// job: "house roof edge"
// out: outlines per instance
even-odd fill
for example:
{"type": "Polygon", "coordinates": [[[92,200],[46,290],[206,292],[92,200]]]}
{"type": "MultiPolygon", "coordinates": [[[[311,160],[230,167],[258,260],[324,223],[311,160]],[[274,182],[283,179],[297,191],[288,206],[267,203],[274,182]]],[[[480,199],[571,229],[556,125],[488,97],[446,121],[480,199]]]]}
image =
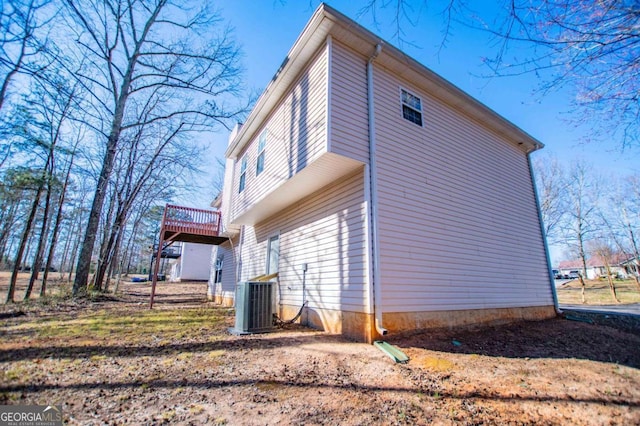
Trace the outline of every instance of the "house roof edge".
{"type": "MultiPolygon", "coordinates": [[[[259,98],[246,121],[229,145],[224,155],[228,158],[235,158],[250,140],[285,93],[291,83],[306,64],[331,34],[335,23],[342,26],[370,43],[372,50],[378,42],[384,45],[380,56],[388,57],[386,62],[378,58],[377,62],[387,66],[405,67],[411,71],[404,73],[406,78],[419,79],[417,83],[425,86],[429,93],[493,130],[518,144],[526,146],[525,152],[529,153],[544,147],[544,144],[507,119],[430,69],[391,44],[386,42],[359,24],[325,3],[321,3],[313,14],[289,51],[285,59],[259,98]]],[[[362,46],[356,46],[359,52],[366,54],[362,46]]]]}

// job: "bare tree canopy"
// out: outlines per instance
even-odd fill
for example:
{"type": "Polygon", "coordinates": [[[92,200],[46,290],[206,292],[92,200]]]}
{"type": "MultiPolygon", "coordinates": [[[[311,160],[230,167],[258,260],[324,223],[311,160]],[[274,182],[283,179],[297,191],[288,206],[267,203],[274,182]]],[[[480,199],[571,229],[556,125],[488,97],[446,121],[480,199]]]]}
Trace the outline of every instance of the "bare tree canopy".
{"type": "Polygon", "coordinates": [[[550,244],[563,240],[563,236],[561,234],[563,222],[565,218],[567,209],[567,191],[569,184],[565,171],[556,158],[546,155],[534,157],[533,165],[536,181],[536,186],[540,203],[540,208],[546,237],[550,244]]]}
{"type": "Polygon", "coordinates": [[[91,123],[99,137],[106,139],[106,148],[82,247],[80,252],[73,291],[76,295],[86,292],[91,260],[108,184],[120,146],[120,139],[142,127],[155,126],[159,135],[183,133],[206,129],[218,124],[226,125],[228,120],[242,113],[245,108],[229,106],[239,88],[238,51],[228,29],[221,25],[221,19],[205,5],[201,7],[180,1],[162,0],[66,0],[69,27],[75,34],[75,59],[67,67],[78,69],[74,74],[78,80],[93,96],[87,111],[87,122],[91,123]]]}
{"type": "Polygon", "coordinates": [[[497,74],[503,75],[531,72],[551,71],[543,84],[543,90],[551,90],[566,86],[574,91],[573,103],[582,120],[597,118],[600,125],[594,128],[602,136],[611,137],[612,133],[621,138],[623,147],[640,143],[640,4],[634,0],[605,1],[601,0],[539,0],[534,2],[524,1],[507,2],[509,13],[503,26],[494,32],[505,39],[504,48],[490,63],[497,74]],[[513,62],[504,55],[512,42],[516,48],[522,43],[534,46],[531,56],[513,62]]]}
{"type": "Polygon", "coordinates": [[[398,0],[370,0],[363,11],[374,15],[384,9],[393,9],[397,37],[401,39],[405,25],[415,25],[419,14],[428,7],[442,11],[444,30],[443,45],[452,32],[452,28],[455,24],[469,26],[493,35],[497,41],[495,56],[483,59],[494,75],[507,76],[530,74],[538,78],[542,95],[564,88],[572,94],[571,105],[575,123],[589,125],[594,139],[616,140],[620,149],[640,145],[640,6],[637,0],[506,0],[497,7],[469,0],[422,1],[398,0]],[[496,14],[487,19],[485,9],[496,10],[496,14]]]}

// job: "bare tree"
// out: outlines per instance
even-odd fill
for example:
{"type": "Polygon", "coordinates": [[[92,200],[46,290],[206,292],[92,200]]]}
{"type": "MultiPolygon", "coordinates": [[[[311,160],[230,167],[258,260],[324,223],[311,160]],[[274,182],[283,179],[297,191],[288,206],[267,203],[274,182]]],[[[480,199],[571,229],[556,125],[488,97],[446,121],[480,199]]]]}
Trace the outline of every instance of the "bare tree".
{"type": "Polygon", "coordinates": [[[6,303],[13,303],[18,275],[22,264],[24,254],[29,252],[28,248],[30,239],[32,236],[32,229],[38,208],[43,189],[45,185],[44,180],[45,171],[37,170],[25,170],[26,174],[24,180],[29,183],[34,191],[34,195],[29,208],[16,254],[9,283],[7,292],[6,303]]]}
{"type": "Polygon", "coordinates": [[[61,150],[63,155],[66,155],[66,150],[60,148],[63,137],[63,128],[74,110],[76,94],[74,89],[66,86],[63,76],[58,75],[34,81],[33,95],[30,100],[31,109],[37,118],[43,139],[39,142],[46,147],[46,158],[43,170],[42,182],[44,186],[44,204],[42,221],[30,277],[24,297],[24,301],[29,299],[35,282],[41,269],[45,250],[49,235],[52,201],[55,192],[59,192],[62,184],[56,177],[57,171],[56,162],[61,150]]]}
{"type": "Polygon", "coordinates": [[[537,188],[544,228],[547,239],[551,244],[559,242],[563,240],[561,233],[562,222],[566,215],[567,209],[567,192],[568,186],[567,177],[564,169],[560,165],[557,159],[548,155],[535,156],[533,165],[537,188]]]}
{"type": "Polygon", "coordinates": [[[151,187],[158,184],[161,188],[168,182],[176,183],[184,178],[197,167],[200,150],[187,140],[180,140],[180,126],[169,133],[155,126],[138,127],[136,134],[131,139],[122,141],[127,146],[120,158],[120,172],[117,173],[119,182],[115,191],[113,220],[108,230],[108,235],[104,240],[100,258],[99,266],[96,270],[95,288],[99,290],[103,289],[104,276],[108,268],[115,265],[114,261],[117,257],[119,247],[123,237],[127,220],[134,204],[147,192],[153,192],[151,187]]]}
{"type": "Polygon", "coordinates": [[[52,0],[0,0],[0,169],[13,157],[17,150],[12,135],[14,129],[10,123],[12,118],[21,102],[6,102],[17,97],[12,95],[24,94],[30,80],[40,78],[42,73],[52,63],[51,46],[47,38],[50,22],[56,17],[56,6],[52,0]]]}
{"type": "Polygon", "coordinates": [[[569,207],[567,211],[567,219],[564,229],[565,239],[574,249],[582,264],[582,270],[579,276],[581,287],[582,302],[585,303],[585,279],[587,275],[587,262],[588,256],[587,243],[596,237],[595,233],[599,230],[597,201],[600,189],[600,185],[598,180],[590,169],[584,162],[575,163],[569,173],[569,184],[567,188],[567,192],[569,207]]]}
{"type": "Polygon", "coordinates": [[[224,184],[225,162],[225,158],[216,157],[213,162],[214,168],[214,173],[211,179],[210,185],[212,198],[214,198],[221,194],[223,189],[224,184]]]}
{"type": "Polygon", "coordinates": [[[229,103],[239,84],[238,52],[228,30],[220,27],[220,19],[206,7],[196,10],[183,6],[183,2],[170,0],[65,0],[70,17],[69,22],[79,48],[77,62],[84,66],[75,73],[78,79],[94,96],[92,102],[99,107],[99,116],[94,117],[97,123],[109,123],[104,126],[94,125],[106,140],[106,148],[79,258],[73,289],[74,295],[81,295],[86,291],[91,258],[108,183],[111,176],[122,132],[153,123],[172,123],[173,128],[184,132],[207,128],[217,124],[226,124],[227,120],[242,112],[245,108],[232,108],[229,103]],[[143,120],[137,112],[150,110],[146,105],[159,105],[143,120]]]}
{"type": "Polygon", "coordinates": [[[44,297],[46,293],[48,274],[52,267],[55,251],[57,246],[58,238],[63,218],[63,210],[71,178],[71,174],[80,138],[78,137],[75,144],[70,153],[66,170],[64,173],[64,178],[57,203],[57,207],[55,217],[53,222],[53,226],[50,244],[45,264],[40,292],[40,297],[44,297]]]}
{"type": "Polygon", "coordinates": [[[604,237],[602,236],[595,239],[590,244],[592,252],[602,261],[606,274],[608,283],[612,298],[617,303],[621,303],[617,296],[615,285],[613,280],[612,265],[615,259],[619,253],[615,249],[612,243],[604,237]]]}
{"type": "Polygon", "coordinates": [[[634,175],[626,178],[620,197],[613,205],[616,206],[618,222],[622,228],[621,239],[628,242],[626,252],[632,254],[633,276],[640,291],[640,241],[638,241],[638,233],[640,226],[640,176],[634,175]]]}
{"type": "Polygon", "coordinates": [[[2,207],[0,210],[0,259],[5,263],[9,264],[8,257],[10,256],[9,243],[15,233],[21,218],[25,216],[25,202],[31,198],[28,193],[33,185],[33,175],[30,170],[20,167],[16,167],[5,171],[0,182],[0,204],[2,207]]]}
{"type": "Polygon", "coordinates": [[[18,75],[22,73],[29,75],[37,74],[47,67],[47,63],[42,61],[42,54],[46,47],[47,43],[45,27],[56,14],[54,9],[51,5],[51,0],[2,0],[0,6],[0,112],[5,104],[10,86],[18,75]],[[37,34],[42,30],[42,34],[37,34]]]}
{"type": "Polygon", "coordinates": [[[568,0],[505,0],[491,10],[491,16],[486,16],[483,3],[480,7],[467,0],[424,0],[417,2],[406,0],[369,0],[361,13],[370,13],[375,19],[378,12],[384,11],[391,15],[398,39],[402,42],[406,25],[416,25],[420,13],[428,7],[440,11],[443,19],[443,47],[456,24],[472,27],[495,37],[495,55],[483,59],[494,75],[507,76],[530,74],[541,80],[540,94],[559,89],[568,89],[573,95],[572,103],[578,124],[590,124],[595,135],[610,140],[615,137],[622,148],[640,143],[640,72],[640,9],[636,1],[568,0]],[[503,12],[495,15],[495,9],[503,12]]]}
{"type": "Polygon", "coordinates": [[[614,136],[619,136],[623,148],[640,143],[640,104],[639,100],[640,86],[640,11],[637,2],[588,0],[538,0],[534,2],[521,0],[505,2],[508,12],[501,26],[491,31],[505,41],[493,60],[488,62],[498,75],[510,75],[526,73],[535,73],[544,77],[543,92],[560,88],[567,88],[573,91],[573,104],[582,122],[597,123],[593,128],[609,140],[614,136]],[[530,55],[522,57],[522,47],[532,47],[530,55]],[[513,54],[508,54],[510,47],[514,48],[513,54]]]}

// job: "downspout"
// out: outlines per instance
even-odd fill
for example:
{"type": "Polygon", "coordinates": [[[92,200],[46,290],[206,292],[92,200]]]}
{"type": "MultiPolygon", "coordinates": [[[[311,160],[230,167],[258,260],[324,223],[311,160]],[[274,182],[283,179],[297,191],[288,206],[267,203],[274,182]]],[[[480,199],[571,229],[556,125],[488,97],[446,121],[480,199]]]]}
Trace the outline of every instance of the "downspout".
{"type": "MultiPolygon", "coordinates": [[[[530,155],[534,151],[529,151],[527,154],[527,160],[534,193],[535,202],[537,210],[540,229],[541,237],[543,242],[547,264],[548,274],[553,300],[555,312],[560,315],[562,312],[559,308],[557,294],[555,286],[555,278],[553,273],[548,244],[544,227],[544,225],[536,183],[530,155]]],[[[537,145],[535,149],[539,148],[537,145]]]]}
{"type": "Polygon", "coordinates": [[[389,332],[383,327],[382,323],[380,270],[379,269],[380,261],[378,227],[378,208],[377,185],[376,145],[375,134],[374,88],[373,73],[373,63],[380,53],[383,45],[379,43],[376,46],[374,52],[367,62],[367,91],[368,113],[369,143],[369,166],[370,192],[371,238],[372,264],[372,286],[374,302],[374,322],[377,333],[384,336],[389,332]]]}

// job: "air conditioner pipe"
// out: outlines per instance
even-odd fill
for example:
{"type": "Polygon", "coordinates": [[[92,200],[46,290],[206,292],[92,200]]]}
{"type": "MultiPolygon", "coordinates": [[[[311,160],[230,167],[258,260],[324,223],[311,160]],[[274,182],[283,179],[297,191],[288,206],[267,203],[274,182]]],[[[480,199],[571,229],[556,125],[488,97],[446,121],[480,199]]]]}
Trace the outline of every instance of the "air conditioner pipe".
{"type": "Polygon", "coordinates": [[[389,332],[383,327],[382,322],[381,297],[381,287],[379,266],[380,262],[378,228],[378,217],[377,207],[378,203],[377,194],[377,178],[375,129],[374,104],[374,92],[373,69],[373,63],[378,56],[382,49],[382,44],[378,43],[375,47],[374,52],[367,62],[367,91],[368,113],[369,141],[369,163],[370,197],[369,210],[371,218],[371,235],[372,271],[371,276],[374,304],[374,322],[377,333],[384,336],[389,332]]]}

